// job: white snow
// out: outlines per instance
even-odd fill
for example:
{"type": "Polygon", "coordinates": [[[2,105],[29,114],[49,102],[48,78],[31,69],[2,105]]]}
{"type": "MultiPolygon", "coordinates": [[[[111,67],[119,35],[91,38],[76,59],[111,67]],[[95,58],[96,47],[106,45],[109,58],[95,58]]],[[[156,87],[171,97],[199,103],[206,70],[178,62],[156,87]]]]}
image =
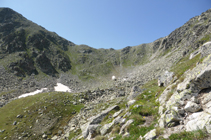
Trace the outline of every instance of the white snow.
{"type": "Polygon", "coordinates": [[[54,87],[54,90],[60,92],[71,92],[71,89],[68,87],[60,83],[57,83],[57,86],[54,87]]]}
{"type": "Polygon", "coordinates": [[[47,90],[47,88],[42,88],[42,89],[34,91],[35,92],[26,93],[19,96],[18,98],[21,98],[34,95],[39,93],[43,93],[42,92],[47,90]]]}
{"type": "MultiPolygon", "coordinates": [[[[54,87],[54,90],[58,92],[71,92],[71,89],[68,87],[60,83],[57,83],[57,86],[54,87]]],[[[25,97],[30,96],[41,93],[48,90],[47,88],[42,88],[42,89],[34,91],[35,92],[26,93],[19,96],[18,98],[22,98],[25,97]]]]}

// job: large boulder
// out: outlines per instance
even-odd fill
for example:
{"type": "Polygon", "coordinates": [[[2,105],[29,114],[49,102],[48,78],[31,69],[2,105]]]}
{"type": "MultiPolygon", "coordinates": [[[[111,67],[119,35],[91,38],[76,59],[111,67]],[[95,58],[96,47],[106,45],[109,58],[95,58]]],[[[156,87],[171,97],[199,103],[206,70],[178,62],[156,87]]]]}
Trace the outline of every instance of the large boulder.
{"type": "Polygon", "coordinates": [[[185,127],[187,132],[188,131],[193,131],[205,128],[206,125],[210,125],[211,117],[211,115],[205,112],[196,112],[198,113],[194,113],[191,115],[186,119],[187,121],[185,127]]]}
{"type": "Polygon", "coordinates": [[[200,47],[201,57],[209,56],[207,55],[211,54],[211,41],[205,43],[200,47]]]}
{"type": "Polygon", "coordinates": [[[193,113],[199,111],[201,109],[202,109],[200,105],[195,103],[191,101],[188,101],[185,107],[184,108],[186,112],[192,112],[193,113]]]}
{"type": "Polygon", "coordinates": [[[182,119],[178,112],[177,112],[174,110],[170,110],[165,116],[165,121],[166,125],[169,125],[171,123],[176,123],[180,121],[182,121],[182,119]]]}
{"type": "Polygon", "coordinates": [[[170,84],[173,79],[174,73],[173,72],[165,71],[165,73],[158,78],[158,86],[161,86],[159,87],[164,86],[165,86],[165,87],[170,84]]]}

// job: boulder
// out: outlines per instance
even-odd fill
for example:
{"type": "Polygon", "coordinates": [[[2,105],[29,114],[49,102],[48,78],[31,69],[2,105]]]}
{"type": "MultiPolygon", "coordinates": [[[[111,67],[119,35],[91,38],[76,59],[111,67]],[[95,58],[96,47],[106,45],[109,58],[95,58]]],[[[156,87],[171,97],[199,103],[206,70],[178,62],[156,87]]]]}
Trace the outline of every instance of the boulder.
{"type": "Polygon", "coordinates": [[[187,119],[186,118],[187,122],[185,124],[186,131],[193,131],[197,130],[202,129],[207,125],[209,125],[211,120],[211,115],[205,112],[198,112],[196,113],[191,114],[187,119]]]}
{"type": "Polygon", "coordinates": [[[151,140],[156,138],[156,129],[154,129],[149,132],[145,134],[143,138],[145,139],[143,140],[151,140]]]}
{"type": "Polygon", "coordinates": [[[158,78],[158,86],[161,86],[159,87],[164,86],[165,86],[165,87],[170,84],[173,79],[174,73],[173,72],[165,71],[165,73],[158,78]]]}
{"type": "Polygon", "coordinates": [[[171,110],[167,112],[169,112],[169,113],[165,115],[165,119],[166,125],[167,125],[172,122],[178,122],[182,120],[181,116],[178,114],[179,113],[174,110],[171,110]]]}
{"type": "Polygon", "coordinates": [[[88,130],[88,134],[87,139],[91,139],[95,137],[95,136],[99,134],[99,131],[96,130],[100,130],[98,129],[102,126],[100,125],[89,125],[88,130]]]}
{"type": "Polygon", "coordinates": [[[211,41],[204,43],[200,48],[201,56],[202,58],[209,55],[210,53],[211,55],[211,41]]]}
{"type": "Polygon", "coordinates": [[[105,135],[109,130],[109,128],[110,130],[113,125],[113,121],[112,123],[106,124],[102,127],[101,126],[100,131],[101,135],[105,135]]]}
{"type": "Polygon", "coordinates": [[[127,127],[135,121],[131,119],[127,121],[121,128],[119,134],[121,135],[125,133],[127,127]]]}
{"type": "Polygon", "coordinates": [[[158,124],[160,128],[165,128],[165,114],[162,114],[159,120],[158,119],[158,124]]]}
{"type": "Polygon", "coordinates": [[[114,113],[112,117],[115,118],[121,113],[122,113],[124,109],[123,109],[119,110],[119,111],[114,113]]]}
{"type": "Polygon", "coordinates": [[[201,106],[191,101],[190,102],[189,100],[184,108],[186,112],[192,112],[193,113],[199,111],[201,108],[202,110],[201,106]]]}
{"type": "Polygon", "coordinates": [[[211,91],[208,91],[208,93],[202,95],[204,96],[201,97],[201,101],[202,105],[204,105],[209,102],[211,101],[211,91]]]}
{"type": "Polygon", "coordinates": [[[211,102],[209,102],[203,106],[204,111],[208,113],[211,113],[211,102]]]}
{"type": "Polygon", "coordinates": [[[129,131],[128,133],[127,131],[125,134],[124,133],[122,137],[129,137],[130,135],[129,131]]]}
{"type": "Polygon", "coordinates": [[[201,51],[197,50],[192,53],[190,55],[189,59],[192,59],[193,58],[199,54],[201,53],[199,52],[201,51]]]}
{"type": "Polygon", "coordinates": [[[137,101],[135,100],[131,100],[127,102],[127,105],[128,107],[132,105],[137,101]]]}

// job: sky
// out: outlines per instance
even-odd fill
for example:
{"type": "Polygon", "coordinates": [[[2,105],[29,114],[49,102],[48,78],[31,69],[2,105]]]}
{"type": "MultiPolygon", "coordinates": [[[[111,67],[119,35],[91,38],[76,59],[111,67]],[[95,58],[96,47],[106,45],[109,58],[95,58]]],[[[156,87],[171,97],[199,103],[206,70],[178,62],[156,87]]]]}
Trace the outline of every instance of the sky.
{"type": "Polygon", "coordinates": [[[109,49],[107,48],[121,49],[127,46],[135,46],[144,43],[149,43],[154,41],[159,38],[167,36],[173,31],[181,26],[193,17],[194,17],[211,8],[211,0],[0,0],[0,7],[8,7],[23,15],[23,16],[50,31],[55,32],[62,37],[78,45],[85,44],[94,48],[102,48],[109,49]]]}

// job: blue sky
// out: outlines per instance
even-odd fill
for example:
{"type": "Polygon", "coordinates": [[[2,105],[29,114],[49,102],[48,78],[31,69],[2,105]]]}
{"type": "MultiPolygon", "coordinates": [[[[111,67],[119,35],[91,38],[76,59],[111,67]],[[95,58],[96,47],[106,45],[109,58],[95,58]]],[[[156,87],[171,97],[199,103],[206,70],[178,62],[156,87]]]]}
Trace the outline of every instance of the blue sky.
{"type": "Polygon", "coordinates": [[[28,19],[42,26],[48,30],[56,33],[64,38],[77,44],[85,44],[95,48],[109,48],[120,49],[129,46],[134,46],[139,44],[152,42],[160,37],[164,37],[171,33],[172,31],[186,23],[189,19],[202,13],[211,8],[211,0],[0,0],[0,7],[9,7],[21,14],[28,19]]]}

